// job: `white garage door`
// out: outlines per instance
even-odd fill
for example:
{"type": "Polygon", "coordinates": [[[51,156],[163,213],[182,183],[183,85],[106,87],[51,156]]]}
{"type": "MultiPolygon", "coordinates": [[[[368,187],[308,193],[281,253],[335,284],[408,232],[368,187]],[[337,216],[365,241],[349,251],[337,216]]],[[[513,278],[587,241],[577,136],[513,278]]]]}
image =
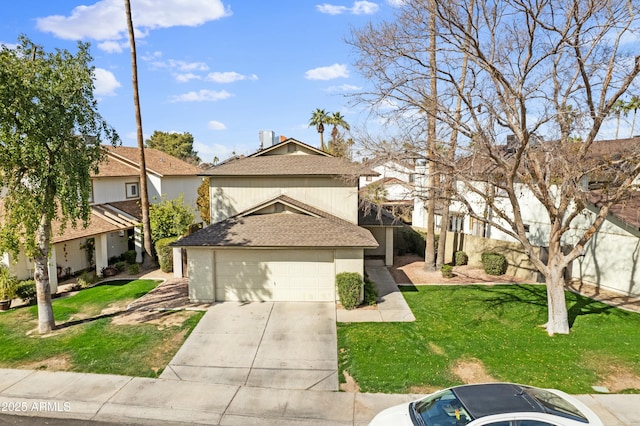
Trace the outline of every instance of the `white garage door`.
{"type": "Polygon", "coordinates": [[[215,286],[216,300],[226,301],[335,301],[335,279],[334,256],[332,250],[220,250],[215,252],[215,286]]]}

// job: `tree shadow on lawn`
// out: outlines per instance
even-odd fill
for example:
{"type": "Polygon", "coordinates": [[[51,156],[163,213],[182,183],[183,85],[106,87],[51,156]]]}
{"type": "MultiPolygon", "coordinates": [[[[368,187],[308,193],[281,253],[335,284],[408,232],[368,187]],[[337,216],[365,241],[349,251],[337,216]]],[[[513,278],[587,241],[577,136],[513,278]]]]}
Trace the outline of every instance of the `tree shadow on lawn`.
{"type": "MultiPolygon", "coordinates": [[[[483,298],[479,298],[475,301],[488,305],[486,309],[501,312],[505,306],[512,304],[525,304],[548,308],[546,285],[532,285],[510,284],[508,285],[480,286],[473,286],[473,288],[490,294],[490,297],[483,298]],[[512,291],[515,287],[519,291],[512,291]]],[[[573,327],[575,322],[578,317],[588,315],[609,314],[614,307],[582,295],[571,292],[566,292],[566,297],[568,308],[568,317],[569,327],[573,327]]],[[[415,292],[420,291],[414,286],[403,286],[400,287],[401,292],[415,292]]],[[[455,288],[450,291],[454,292],[459,288],[455,288]]]]}
{"type": "MultiPolygon", "coordinates": [[[[484,289],[480,287],[483,291],[498,295],[484,300],[493,308],[499,308],[511,303],[520,303],[533,305],[548,308],[546,285],[527,285],[513,284],[508,286],[510,288],[516,287],[525,294],[524,295],[495,286],[489,287],[484,289]]],[[[567,311],[569,327],[572,328],[576,320],[579,316],[604,314],[608,314],[614,307],[603,303],[582,295],[571,292],[565,292],[568,309],[567,311]]]]}

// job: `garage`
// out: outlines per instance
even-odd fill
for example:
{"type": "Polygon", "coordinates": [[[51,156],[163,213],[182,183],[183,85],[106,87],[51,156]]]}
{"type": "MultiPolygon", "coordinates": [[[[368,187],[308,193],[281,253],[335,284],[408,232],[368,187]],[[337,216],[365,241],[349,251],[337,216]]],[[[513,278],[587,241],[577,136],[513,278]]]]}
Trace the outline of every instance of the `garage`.
{"type": "Polygon", "coordinates": [[[254,250],[216,250],[214,254],[214,271],[215,300],[220,301],[335,301],[335,275],[334,250],[282,250],[272,249],[254,250]]]}

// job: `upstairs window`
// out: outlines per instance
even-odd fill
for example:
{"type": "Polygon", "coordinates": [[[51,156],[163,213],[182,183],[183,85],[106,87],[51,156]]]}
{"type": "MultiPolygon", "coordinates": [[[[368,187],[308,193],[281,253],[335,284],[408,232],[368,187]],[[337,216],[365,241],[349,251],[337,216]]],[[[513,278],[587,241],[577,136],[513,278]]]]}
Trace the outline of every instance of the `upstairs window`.
{"type": "Polygon", "coordinates": [[[126,190],[126,198],[139,198],[139,193],[138,184],[137,182],[135,183],[127,183],[125,184],[126,190]]]}

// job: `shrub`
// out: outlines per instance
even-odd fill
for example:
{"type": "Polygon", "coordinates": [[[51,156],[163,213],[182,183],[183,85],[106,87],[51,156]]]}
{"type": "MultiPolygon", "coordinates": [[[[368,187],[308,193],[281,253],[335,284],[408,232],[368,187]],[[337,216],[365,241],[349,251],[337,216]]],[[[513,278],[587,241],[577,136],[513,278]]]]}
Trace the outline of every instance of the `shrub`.
{"type": "Polygon", "coordinates": [[[365,275],[364,280],[364,304],[370,306],[376,305],[377,303],[378,292],[377,288],[376,283],[370,280],[368,276],[365,275]]]}
{"type": "Polygon", "coordinates": [[[444,264],[441,267],[441,273],[444,278],[452,278],[453,276],[453,267],[452,265],[444,264]]]}
{"type": "Polygon", "coordinates": [[[364,285],[363,279],[360,274],[351,272],[343,272],[336,275],[337,288],[340,302],[345,309],[350,310],[355,308],[359,304],[361,292],[364,285]]]}
{"type": "Polygon", "coordinates": [[[36,284],[32,278],[28,280],[24,280],[19,282],[16,292],[17,297],[27,304],[32,304],[36,301],[37,297],[37,293],[36,284]]]}
{"type": "Polygon", "coordinates": [[[179,237],[169,237],[158,240],[155,245],[155,249],[157,254],[160,267],[163,272],[173,272],[173,248],[169,244],[177,240],[179,237]]]}
{"type": "Polygon", "coordinates": [[[454,255],[454,262],[456,266],[467,265],[468,263],[468,255],[463,251],[456,251],[454,255]]]}
{"type": "Polygon", "coordinates": [[[124,261],[119,261],[117,262],[113,265],[114,267],[117,271],[119,273],[124,271],[127,265],[127,262],[123,260],[124,261]]]}
{"type": "Polygon", "coordinates": [[[184,203],[183,197],[179,196],[177,199],[169,200],[163,198],[159,203],[151,205],[149,209],[149,218],[151,227],[152,241],[155,243],[165,238],[184,235],[187,231],[190,225],[194,223],[195,215],[192,208],[184,203]]]}
{"type": "Polygon", "coordinates": [[[486,252],[481,254],[481,257],[483,266],[486,273],[490,275],[502,275],[506,272],[508,264],[504,255],[498,253],[486,252]]]}
{"type": "Polygon", "coordinates": [[[136,263],[136,260],[137,254],[135,250],[128,250],[121,254],[120,258],[122,259],[120,260],[127,262],[128,264],[132,264],[136,263]]]}
{"type": "Polygon", "coordinates": [[[0,266],[0,300],[10,300],[16,297],[16,294],[19,282],[16,276],[12,274],[8,268],[4,266],[0,266]]]}
{"type": "Polygon", "coordinates": [[[128,270],[129,274],[134,275],[138,274],[140,271],[140,265],[136,263],[135,263],[128,265],[128,270]]]}
{"type": "Polygon", "coordinates": [[[418,255],[424,258],[425,252],[425,247],[426,243],[423,234],[408,226],[403,227],[399,235],[399,239],[398,243],[399,251],[406,253],[410,253],[418,255]]]}
{"type": "Polygon", "coordinates": [[[117,262],[121,260],[121,257],[119,256],[113,256],[108,259],[108,265],[113,265],[117,263],[117,262]]]}
{"type": "Polygon", "coordinates": [[[95,283],[97,279],[96,275],[91,271],[83,271],[81,275],[78,277],[77,282],[77,287],[83,289],[88,287],[95,283]]]}

